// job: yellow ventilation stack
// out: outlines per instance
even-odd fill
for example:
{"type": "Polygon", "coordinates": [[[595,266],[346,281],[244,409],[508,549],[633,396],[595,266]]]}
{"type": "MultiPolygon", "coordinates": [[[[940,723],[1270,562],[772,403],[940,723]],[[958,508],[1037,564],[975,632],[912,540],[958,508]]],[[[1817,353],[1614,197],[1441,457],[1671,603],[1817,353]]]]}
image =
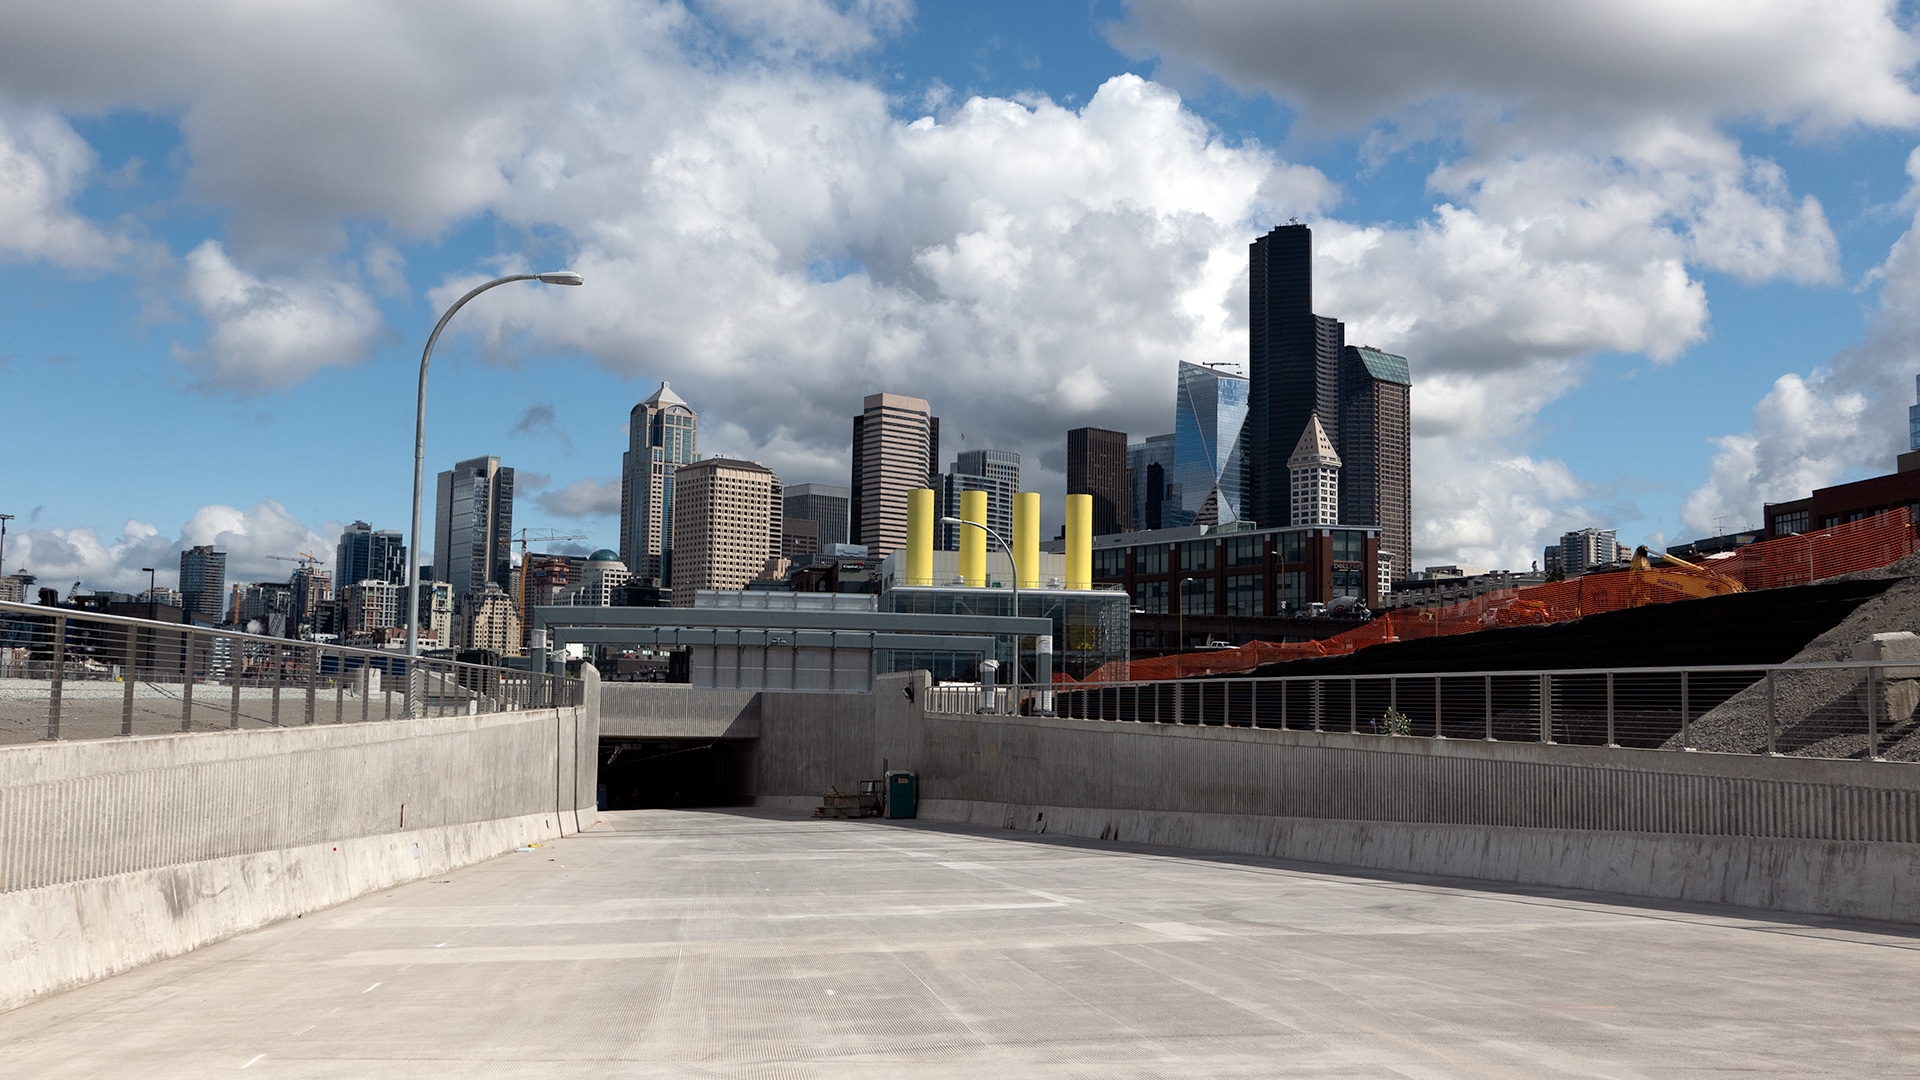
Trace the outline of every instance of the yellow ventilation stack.
{"type": "Polygon", "coordinates": [[[933,585],[934,490],[923,488],[908,492],[907,539],[905,561],[905,583],[909,585],[933,585]]]}
{"type": "Polygon", "coordinates": [[[1092,496],[1088,494],[1074,494],[1066,496],[1065,511],[1065,586],[1071,590],[1087,590],[1092,588],[1091,530],[1092,526],[1092,496]]]}
{"type": "MultiPolygon", "coordinates": [[[[958,558],[959,572],[965,585],[971,587],[982,587],[986,584],[987,570],[986,558],[987,535],[984,529],[965,524],[958,527],[958,558]]],[[[960,498],[960,517],[963,522],[972,522],[986,525],[988,498],[986,491],[962,491],[960,498]]]]}
{"type": "Polygon", "coordinates": [[[1021,589],[1037,589],[1040,585],[1040,522],[1041,506],[1040,495],[1036,492],[1020,492],[1015,495],[1013,507],[1013,556],[1017,560],[1018,584],[1021,589]]]}

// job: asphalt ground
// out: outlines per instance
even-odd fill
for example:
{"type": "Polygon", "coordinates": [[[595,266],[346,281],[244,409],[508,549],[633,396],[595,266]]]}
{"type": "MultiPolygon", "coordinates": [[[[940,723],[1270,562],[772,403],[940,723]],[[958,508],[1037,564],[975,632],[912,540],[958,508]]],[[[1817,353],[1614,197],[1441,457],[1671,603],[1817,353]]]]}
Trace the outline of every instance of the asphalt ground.
{"type": "Polygon", "coordinates": [[[1562,890],[1516,889],[918,822],[816,821],[758,811],[637,811],[606,815],[589,833],[317,912],[0,1015],[0,1076],[10,1077],[986,1077],[1873,1077],[1920,1075],[1920,935],[1899,927],[1640,902],[1562,890]]]}

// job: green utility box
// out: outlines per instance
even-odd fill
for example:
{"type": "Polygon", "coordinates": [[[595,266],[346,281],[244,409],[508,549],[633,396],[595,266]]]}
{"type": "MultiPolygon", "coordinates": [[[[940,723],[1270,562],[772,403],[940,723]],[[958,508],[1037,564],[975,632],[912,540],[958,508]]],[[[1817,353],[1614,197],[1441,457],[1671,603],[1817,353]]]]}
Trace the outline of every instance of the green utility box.
{"type": "Polygon", "coordinates": [[[913,772],[896,770],[887,772],[885,778],[885,817],[891,819],[914,819],[917,813],[918,791],[917,775],[913,772]]]}

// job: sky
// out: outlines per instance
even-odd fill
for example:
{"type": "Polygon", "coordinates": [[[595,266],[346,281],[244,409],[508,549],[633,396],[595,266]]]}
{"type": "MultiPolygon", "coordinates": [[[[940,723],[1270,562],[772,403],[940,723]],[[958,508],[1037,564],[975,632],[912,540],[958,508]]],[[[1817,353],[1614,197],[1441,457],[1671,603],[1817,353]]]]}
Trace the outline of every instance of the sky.
{"type": "Polygon", "coordinates": [[[614,545],[626,414],[665,380],[701,414],[700,451],[762,460],[788,483],[846,483],[849,421],[872,391],[920,395],[942,419],[943,450],[1010,448],[1058,524],[1067,429],[1092,424],[1144,437],[1171,430],[1176,362],[1245,364],[1247,243],[1290,218],[1315,228],[1317,311],[1346,321],[1349,340],[1407,355],[1414,377],[1414,563],[1525,569],[1563,531],[1595,524],[1654,547],[1758,524],[1763,503],[1893,469],[1919,373],[1920,39],[1911,7],[1872,0],[1391,0],[1115,0],[917,5],[905,0],[492,0],[235,4],[217,0],[69,0],[10,10],[0,57],[0,514],[12,513],[0,568],[100,590],[173,583],[184,546],[226,546],[233,580],[282,580],[302,550],[328,563],[343,523],[406,528],[418,354],[440,310],[498,273],[574,268],[586,286],[504,285],[459,312],[433,355],[426,436],[429,471],[486,453],[519,470],[515,525],[583,534],[574,551],[614,545]]]}

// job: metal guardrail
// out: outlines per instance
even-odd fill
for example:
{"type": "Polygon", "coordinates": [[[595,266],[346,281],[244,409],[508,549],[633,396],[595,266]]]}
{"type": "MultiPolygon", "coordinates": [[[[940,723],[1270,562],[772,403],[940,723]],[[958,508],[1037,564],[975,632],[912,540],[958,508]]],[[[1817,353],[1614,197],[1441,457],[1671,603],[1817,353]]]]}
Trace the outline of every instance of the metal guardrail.
{"type": "Polygon", "coordinates": [[[1527,742],[1632,749],[1692,750],[1845,759],[1920,760],[1920,662],[1886,660],[1777,665],[1490,671],[1398,674],[1219,678],[982,689],[966,684],[930,688],[928,711],[952,714],[1035,712],[1085,720],[1339,732],[1377,736],[1527,742]]]}
{"type": "Polygon", "coordinates": [[[87,738],[146,733],[375,720],[578,705],[582,697],[580,681],[550,674],[423,657],[411,663],[405,655],[381,650],[269,637],[224,629],[0,601],[0,740],[87,738]]]}

